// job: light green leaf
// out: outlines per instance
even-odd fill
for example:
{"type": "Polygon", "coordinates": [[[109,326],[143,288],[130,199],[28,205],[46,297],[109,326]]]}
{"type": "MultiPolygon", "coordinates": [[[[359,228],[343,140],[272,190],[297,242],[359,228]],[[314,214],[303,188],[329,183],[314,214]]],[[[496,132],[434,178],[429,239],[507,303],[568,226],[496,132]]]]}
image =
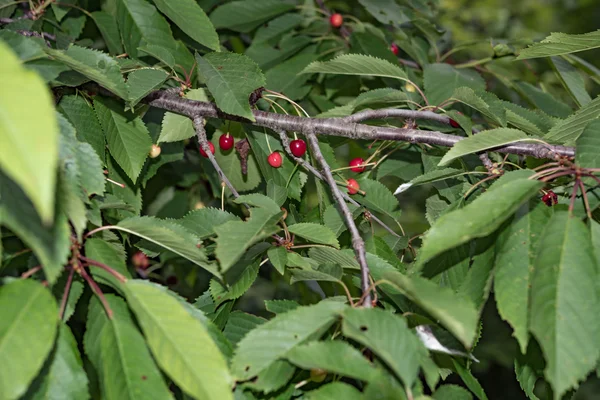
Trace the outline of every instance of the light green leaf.
{"type": "Polygon", "coordinates": [[[397,26],[402,23],[408,21],[409,19],[405,13],[405,8],[399,5],[393,0],[380,0],[376,1],[368,0],[359,0],[359,3],[376,19],[383,24],[388,25],[397,26]]]}
{"type": "Polygon", "coordinates": [[[527,48],[522,50],[517,58],[519,60],[568,54],[592,49],[600,47],[600,30],[582,34],[573,35],[562,33],[553,33],[540,42],[531,45],[527,48]]]}
{"type": "Polygon", "coordinates": [[[111,14],[103,11],[96,11],[91,13],[93,21],[95,22],[105,42],[110,54],[115,55],[123,54],[123,48],[117,22],[111,14]]]}
{"type": "Polygon", "coordinates": [[[345,305],[341,303],[325,301],[312,306],[301,307],[278,315],[273,319],[251,331],[238,343],[238,347],[232,362],[232,371],[237,379],[245,380],[257,375],[289,351],[317,332],[321,332],[329,327],[344,309],[345,305]]]}
{"type": "Polygon", "coordinates": [[[434,105],[438,105],[452,96],[455,90],[460,87],[468,87],[476,91],[484,91],[486,87],[485,81],[477,72],[467,69],[457,69],[449,64],[443,63],[441,64],[429,64],[424,67],[424,73],[423,73],[425,93],[430,104],[434,105]]]}
{"type": "Polygon", "coordinates": [[[254,117],[250,108],[249,99],[250,94],[256,89],[266,85],[266,80],[262,72],[256,63],[246,56],[239,54],[221,52],[223,53],[210,53],[203,56],[196,55],[199,73],[203,76],[209,91],[214,98],[219,109],[227,113],[244,117],[254,122],[254,117]]]}
{"type": "Polygon", "coordinates": [[[49,48],[44,49],[48,55],[73,69],[123,99],[127,99],[127,89],[124,81],[122,77],[118,63],[113,58],[106,54],[93,49],[80,47],[72,44],[66,51],[56,50],[49,48]]]}
{"type": "Polygon", "coordinates": [[[336,400],[340,399],[349,400],[362,400],[363,396],[359,390],[349,384],[337,381],[335,382],[328,383],[314,390],[305,393],[306,399],[309,400],[336,400]]]}
{"type": "MultiPolygon", "coordinates": [[[[44,40],[41,38],[31,37],[27,37],[11,30],[7,29],[3,29],[0,33],[0,39],[6,43],[18,57],[21,61],[25,63],[46,58],[44,50],[46,46],[44,40]]],[[[0,9],[1,14],[2,9],[0,9]]]]}
{"type": "Polygon", "coordinates": [[[39,371],[53,346],[58,324],[58,310],[54,299],[49,290],[39,283],[32,280],[17,280],[0,287],[0,364],[11,368],[0,368],[0,398],[10,400],[19,398],[27,389],[30,383],[39,371]]]}
{"type": "Polygon", "coordinates": [[[62,97],[57,109],[66,117],[76,130],[78,140],[88,143],[95,151],[104,164],[106,150],[104,133],[91,105],[81,96],[76,96],[70,95],[62,97]]]}
{"type": "Polygon", "coordinates": [[[394,288],[436,319],[458,339],[468,350],[472,347],[479,325],[479,315],[472,302],[465,297],[457,294],[450,287],[441,287],[430,280],[415,276],[409,277],[390,269],[382,273],[381,277],[391,282],[394,288]]]}
{"type": "Polygon", "coordinates": [[[173,380],[184,392],[196,398],[219,399],[233,399],[231,388],[233,381],[224,358],[204,327],[181,306],[177,300],[160,289],[139,281],[131,280],[127,282],[127,300],[144,332],[148,344],[157,363],[173,380]]]}
{"type": "Polygon", "coordinates": [[[563,58],[559,57],[551,57],[551,64],[560,80],[569,93],[580,107],[588,104],[592,100],[585,88],[585,82],[580,71],[563,58]]]}
{"type": "MultiPolygon", "coordinates": [[[[104,264],[110,267],[127,278],[131,280],[131,275],[128,270],[126,264],[126,255],[124,249],[116,246],[104,240],[96,238],[90,238],[85,241],[85,245],[86,257],[104,264]]],[[[98,267],[91,266],[90,271],[94,278],[101,283],[108,284],[117,289],[121,288],[121,283],[110,273],[98,267]]]]}
{"type": "Polygon", "coordinates": [[[498,128],[484,131],[483,131],[459,141],[447,152],[439,163],[441,167],[449,164],[454,160],[467,154],[471,154],[501,146],[507,145],[511,143],[526,141],[531,139],[522,131],[516,129],[506,128],[498,128]]]}
{"type": "MultiPolygon", "coordinates": [[[[166,112],[163,118],[161,133],[156,143],[169,142],[173,142],[187,139],[195,136],[195,133],[191,119],[185,116],[169,112],[166,112]]],[[[209,101],[204,90],[199,88],[188,91],[184,97],[191,100],[204,101],[209,101]]]]}
{"type": "Polygon", "coordinates": [[[571,217],[567,211],[556,212],[546,227],[539,244],[531,286],[530,329],[540,344],[546,360],[545,376],[554,389],[554,399],[560,399],[565,392],[574,387],[596,366],[600,352],[597,339],[600,332],[597,316],[600,310],[596,285],[598,275],[595,255],[593,250],[589,231],[581,220],[571,217]]]}
{"type": "Polygon", "coordinates": [[[203,10],[195,0],[179,0],[176,4],[168,0],[153,0],[159,10],[175,23],[180,29],[197,42],[215,51],[220,51],[220,47],[219,38],[210,20],[203,10]]]}
{"type": "Polygon", "coordinates": [[[127,87],[129,95],[128,99],[130,108],[132,108],[136,105],[147,95],[152,91],[158,89],[166,81],[169,76],[167,73],[159,69],[146,68],[144,69],[139,69],[132,72],[128,75],[127,83],[127,87]]]}
{"type": "Polygon", "coordinates": [[[214,276],[219,276],[216,266],[209,262],[203,250],[196,247],[199,242],[196,236],[186,229],[176,223],[171,221],[158,219],[153,217],[143,216],[145,217],[134,217],[122,220],[116,225],[111,228],[123,231],[138,236],[181,256],[212,273],[214,276]]]}
{"type": "Polygon", "coordinates": [[[405,72],[398,66],[393,64],[388,61],[365,55],[355,54],[347,54],[336,57],[332,60],[323,62],[314,62],[307,66],[301,73],[320,73],[346,75],[353,75],[374,76],[390,78],[406,81],[408,78],[405,72]]]}
{"type": "Polygon", "coordinates": [[[274,314],[281,314],[295,309],[301,306],[296,301],[290,300],[265,300],[265,306],[266,310],[274,314]]]}
{"type": "Polygon", "coordinates": [[[141,56],[139,48],[149,45],[158,46],[168,49],[175,50],[177,46],[176,42],[173,38],[169,24],[161,14],[157,11],[155,7],[145,0],[122,0],[117,2],[116,13],[116,17],[121,35],[125,51],[131,58],[137,58],[141,56]]]}
{"type": "Polygon", "coordinates": [[[359,269],[359,266],[352,249],[338,250],[332,248],[314,247],[309,250],[309,255],[311,259],[321,264],[337,264],[346,269],[359,269]]]}
{"type": "Polygon", "coordinates": [[[452,384],[444,384],[437,388],[437,389],[433,395],[433,399],[438,400],[472,400],[473,398],[470,392],[466,389],[460,386],[452,384]]]}
{"type": "Polygon", "coordinates": [[[40,381],[33,384],[29,391],[32,395],[25,398],[35,400],[65,398],[86,400],[89,399],[88,383],[88,379],[83,367],[76,340],[68,326],[65,324],[60,324],[57,341],[51,363],[46,365],[39,377],[40,381]]]}
{"type": "MultiPolygon", "coordinates": [[[[290,271],[291,275],[290,284],[292,284],[303,281],[316,281],[337,282],[341,281],[343,270],[339,265],[322,265],[317,269],[312,269],[310,264],[305,266],[296,265],[304,269],[294,269],[290,271]]],[[[296,253],[290,253],[288,260],[288,265],[293,266],[294,258],[299,258],[296,253]]]]}
{"type": "MultiPolygon", "coordinates": [[[[343,316],[342,331],[344,335],[368,347],[391,368],[407,387],[411,387],[417,378],[419,370],[419,361],[426,353],[425,349],[413,331],[409,329],[403,318],[388,311],[376,308],[351,308],[344,311],[343,316]]],[[[366,379],[368,375],[361,378],[366,379]]]]}
{"type": "Polygon", "coordinates": [[[338,242],[334,232],[326,226],[314,223],[299,223],[288,226],[288,231],[293,234],[297,235],[309,241],[310,242],[323,244],[332,246],[339,249],[339,242],[338,242]]]}
{"type": "MultiPolygon", "coordinates": [[[[166,66],[170,67],[170,69],[174,70],[176,66],[176,62],[173,54],[170,50],[163,47],[150,44],[139,47],[138,51],[142,53],[141,56],[146,54],[151,56],[155,58],[161,62],[166,66]]],[[[203,91],[203,89],[193,89],[189,91],[188,90],[188,94],[195,91],[203,91]]]]}
{"type": "Polygon", "coordinates": [[[577,139],[581,134],[590,121],[600,118],[600,95],[589,103],[567,118],[557,123],[548,133],[544,138],[546,141],[568,145],[574,144],[577,139]]]}
{"type": "Polygon", "coordinates": [[[276,213],[282,210],[281,209],[280,206],[271,198],[259,193],[253,193],[245,195],[241,195],[233,201],[237,204],[247,204],[250,206],[263,208],[272,213],[276,213]]]}
{"type": "Polygon", "coordinates": [[[536,180],[532,180],[525,178],[531,173],[516,171],[504,175],[487,191],[463,208],[449,212],[441,216],[426,234],[418,256],[418,263],[422,265],[445,251],[467,242],[474,238],[487,236],[493,232],[526,201],[535,195],[543,187],[543,183],[536,180]]]}
{"type": "Polygon", "coordinates": [[[152,145],[152,140],[144,123],[141,119],[128,112],[124,112],[122,106],[112,100],[96,98],[94,103],[96,114],[105,133],[110,153],[132,181],[135,182],[139,175],[150,150],[152,145]]]}
{"type": "Polygon", "coordinates": [[[361,353],[361,352],[346,342],[340,341],[324,341],[320,342],[316,341],[304,345],[298,346],[286,353],[285,357],[291,362],[304,369],[321,369],[331,373],[349,377],[369,382],[378,372],[374,367],[361,353]]]}
{"type": "Polygon", "coordinates": [[[216,234],[214,228],[223,224],[229,221],[239,221],[240,218],[226,211],[210,207],[200,209],[191,211],[178,222],[201,239],[207,238],[216,234]]]}
{"type": "Polygon", "coordinates": [[[286,187],[277,184],[272,180],[267,181],[267,196],[271,198],[277,205],[281,207],[285,202],[287,200],[288,194],[286,187]]]}
{"type": "Polygon", "coordinates": [[[124,300],[114,295],[108,294],[105,299],[113,313],[112,319],[109,319],[101,303],[97,297],[93,297],[90,302],[84,342],[85,350],[100,378],[103,399],[169,399],[173,398],[146,345],[146,341],[138,329],[132,318],[124,300]]]}
{"type": "Polygon", "coordinates": [[[517,81],[514,86],[516,91],[523,96],[525,100],[543,112],[554,117],[565,118],[571,114],[573,110],[565,103],[558,99],[554,96],[527,82],[517,81]]]}
{"type": "Polygon", "coordinates": [[[265,323],[265,319],[257,316],[239,311],[233,311],[229,316],[228,320],[223,332],[227,339],[235,346],[247,333],[255,328],[259,325],[265,323]]]}
{"type": "Polygon", "coordinates": [[[245,0],[243,1],[235,1],[224,4],[211,13],[210,18],[216,29],[227,29],[239,32],[249,32],[263,23],[277,16],[294,8],[293,4],[283,2],[276,0],[245,0]]]}
{"type": "Polygon", "coordinates": [[[287,251],[284,247],[276,246],[277,247],[272,247],[267,251],[267,255],[271,263],[276,270],[282,275],[283,275],[285,271],[285,267],[287,263],[287,251]]]}
{"type": "Polygon", "coordinates": [[[246,386],[256,391],[260,391],[268,394],[277,390],[284,386],[294,375],[296,371],[296,367],[287,361],[283,360],[277,360],[255,377],[252,381],[247,383],[246,386]]]}
{"type": "Polygon", "coordinates": [[[217,235],[216,241],[217,245],[215,253],[218,260],[219,260],[222,272],[226,271],[234,265],[242,256],[246,250],[256,243],[270,236],[280,229],[276,224],[282,215],[281,211],[275,213],[265,208],[252,208],[250,212],[250,218],[245,221],[230,221],[214,228],[217,235]]]}
{"type": "Polygon", "coordinates": [[[452,99],[456,100],[478,111],[485,116],[502,126],[506,126],[506,116],[504,106],[503,108],[502,103],[494,94],[483,91],[479,91],[475,92],[472,88],[467,87],[456,88],[452,96],[452,99]]]}
{"type": "Polygon", "coordinates": [[[502,105],[506,110],[507,122],[515,127],[524,131],[531,135],[538,136],[542,136],[554,126],[556,120],[551,117],[539,109],[531,110],[510,102],[502,101],[502,105]]]}
{"type": "Polygon", "coordinates": [[[0,67],[0,85],[2,89],[0,97],[0,143],[0,166],[10,178],[20,185],[32,202],[44,223],[48,224],[54,219],[54,196],[56,181],[56,170],[58,159],[58,140],[59,132],[52,97],[44,82],[36,73],[23,68],[17,57],[4,42],[0,42],[0,58],[3,60],[0,67]],[[30,110],[35,110],[35,119],[31,115],[30,110]]]}
{"type": "Polygon", "coordinates": [[[371,211],[382,213],[392,218],[397,219],[399,216],[400,211],[398,210],[399,204],[397,199],[388,188],[379,181],[368,179],[359,179],[360,189],[365,192],[365,196],[355,196],[355,199],[360,203],[365,206],[371,211]]]}
{"type": "Polygon", "coordinates": [[[535,257],[542,232],[551,215],[550,210],[545,204],[539,201],[535,207],[529,203],[523,204],[517,211],[513,220],[506,230],[502,232],[497,241],[497,254],[495,262],[494,292],[499,315],[513,327],[513,335],[519,343],[522,353],[526,351],[528,340],[528,314],[529,292],[535,257]]]}

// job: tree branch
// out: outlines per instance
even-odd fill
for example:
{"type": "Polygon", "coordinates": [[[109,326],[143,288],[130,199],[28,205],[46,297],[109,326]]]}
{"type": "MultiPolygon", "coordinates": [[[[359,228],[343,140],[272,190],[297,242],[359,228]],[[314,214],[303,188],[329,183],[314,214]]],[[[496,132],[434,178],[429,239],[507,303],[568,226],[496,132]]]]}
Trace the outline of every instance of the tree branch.
{"type": "Polygon", "coordinates": [[[369,271],[366,256],[365,245],[363,240],[354,221],[352,214],[347,205],[338,187],[332,174],[331,170],[319,148],[318,140],[313,132],[308,132],[306,136],[314,157],[321,166],[325,180],[329,185],[334,198],[339,207],[352,238],[352,243],[361,271],[361,288],[364,298],[363,306],[367,308],[372,307],[371,301],[371,297],[369,289],[369,271]]]}
{"type": "MultiPolygon", "coordinates": [[[[310,132],[317,132],[321,135],[341,136],[357,140],[386,140],[403,141],[415,144],[419,143],[447,147],[451,147],[465,137],[446,134],[442,132],[400,128],[371,126],[347,121],[342,118],[311,118],[266,112],[257,110],[253,110],[254,121],[222,112],[212,103],[191,100],[168,94],[163,91],[155,91],[145,98],[144,102],[150,105],[192,118],[199,116],[217,118],[225,120],[238,121],[268,128],[278,132],[282,130],[289,131],[295,131],[305,135],[310,132]]],[[[575,148],[555,145],[517,143],[512,145],[501,146],[491,150],[503,153],[527,155],[537,158],[549,158],[554,159],[556,155],[574,157],[575,153],[575,148]]],[[[410,111],[420,113],[432,113],[429,111],[410,111]]]]}

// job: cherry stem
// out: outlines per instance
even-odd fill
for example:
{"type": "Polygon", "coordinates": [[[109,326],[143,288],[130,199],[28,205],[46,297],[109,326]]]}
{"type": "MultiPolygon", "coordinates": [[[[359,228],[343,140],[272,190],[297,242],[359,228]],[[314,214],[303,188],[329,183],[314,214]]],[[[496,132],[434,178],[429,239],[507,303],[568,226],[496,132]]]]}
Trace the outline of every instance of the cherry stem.
{"type": "Polygon", "coordinates": [[[576,180],[576,184],[574,185],[569,208],[569,212],[572,216],[573,213],[575,202],[576,197],[579,186],[578,183],[580,180],[578,177],[576,180]]]}
{"type": "Polygon", "coordinates": [[[558,172],[548,176],[544,177],[540,179],[543,182],[547,182],[554,179],[564,176],[570,175],[576,172],[572,170],[568,170],[566,171],[558,172]]]}
{"type": "Polygon", "coordinates": [[[42,268],[41,265],[37,265],[39,266],[36,266],[23,273],[21,276],[22,279],[26,279],[28,278],[37,272],[42,268]]]}
{"type": "Polygon", "coordinates": [[[374,166],[378,164],[376,162],[370,163],[365,162],[365,163],[359,165],[353,166],[343,167],[337,168],[332,170],[332,172],[336,172],[353,168],[361,167],[374,166]]]}
{"type": "Polygon", "coordinates": [[[84,238],[87,238],[92,235],[98,232],[105,230],[109,230],[115,227],[111,225],[108,226],[102,226],[94,229],[90,231],[84,235],[84,238]]]}
{"type": "Polygon", "coordinates": [[[102,291],[95,281],[91,278],[80,263],[78,270],[79,273],[88,284],[94,293],[98,297],[102,304],[107,314],[108,318],[112,320],[113,312],[108,303],[102,291]]]}
{"type": "Polygon", "coordinates": [[[576,182],[581,190],[587,215],[589,220],[592,220],[591,211],[588,200],[587,194],[585,188],[581,179],[577,179],[576,182]]]}
{"type": "Polygon", "coordinates": [[[102,263],[95,260],[93,260],[83,256],[80,256],[79,259],[92,266],[98,267],[106,271],[123,283],[127,282],[127,278],[126,277],[107,265],[102,263]]]}
{"type": "Polygon", "coordinates": [[[73,277],[75,270],[73,267],[71,267],[69,273],[62,297],[61,302],[59,314],[59,319],[63,320],[67,302],[72,284],[73,277]]]}
{"type": "Polygon", "coordinates": [[[109,178],[105,178],[107,181],[118,186],[122,188],[123,188],[127,187],[123,184],[113,180],[109,178]]]}

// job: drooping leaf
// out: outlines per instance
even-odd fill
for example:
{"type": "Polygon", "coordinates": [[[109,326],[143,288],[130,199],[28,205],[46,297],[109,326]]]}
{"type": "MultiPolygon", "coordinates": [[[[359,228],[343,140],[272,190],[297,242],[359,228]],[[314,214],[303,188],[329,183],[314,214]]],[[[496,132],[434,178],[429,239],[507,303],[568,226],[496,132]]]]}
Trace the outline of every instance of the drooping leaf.
{"type": "Polygon", "coordinates": [[[531,173],[516,171],[506,174],[491,186],[490,190],[482,194],[471,203],[461,209],[449,212],[440,217],[425,236],[419,255],[419,262],[422,266],[429,260],[445,251],[464,243],[474,238],[487,236],[496,229],[517,210],[519,206],[537,193],[539,189],[543,187],[543,183],[535,180],[526,179],[531,173]]]}
{"type": "Polygon", "coordinates": [[[0,107],[3,111],[0,117],[0,165],[6,174],[19,185],[31,200],[44,223],[49,225],[54,215],[54,196],[56,181],[56,170],[58,159],[58,144],[59,130],[51,95],[44,82],[36,73],[23,68],[19,60],[3,41],[0,45],[0,57],[3,61],[0,70],[0,84],[2,88],[0,99],[0,107]]]}
{"type": "Polygon", "coordinates": [[[414,333],[408,327],[404,319],[400,316],[378,308],[366,309],[351,308],[344,311],[343,316],[342,331],[344,335],[368,347],[391,368],[407,387],[411,387],[418,375],[419,369],[419,359],[425,355],[425,349],[414,333]]]}
{"type": "Polygon", "coordinates": [[[354,75],[375,76],[388,78],[399,79],[404,81],[408,79],[406,73],[398,66],[393,64],[388,61],[365,55],[353,54],[348,54],[339,56],[332,60],[323,62],[318,61],[312,63],[305,68],[301,73],[318,73],[348,75],[354,75]]]}
{"type": "Polygon", "coordinates": [[[114,101],[107,99],[96,98],[94,103],[96,114],[105,133],[110,153],[132,181],[136,181],[141,171],[152,145],[152,141],[145,125],[141,119],[123,111],[123,107],[114,101]]]}
{"type": "Polygon", "coordinates": [[[600,168],[600,120],[596,120],[589,123],[578,138],[576,142],[576,154],[575,158],[577,165],[586,168],[600,168]]]}
{"type": "Polygon", "coordinates": [[[506,126],[506,117],[505,110],[500,100],[493,93],[482,91],[475,91],[468,87],[462,87],[456,89],[452,95],[452,99],[456,100],[478,111],[485,116],[502,126],[506,126]]]}
{"type": "Polygon", "coordinates": [[[553,68],[564,86],[580,107],[588,104],[592,100],[585,87],[585,82],[581,73],[566,60],[560,57],[552,57],[551,61],[553,68]]]}
{"type": "Polygon", "coordinates": [[[589,50],[600,47],[600,30],[576,35],[561,33],[553,33],[540,42],[532,45],[525,49],[521,50],[517,59],[519,60],[560,55],[589,50]]]}
{"type": "Polygon", "coordinates": [[[266,79],[258,66],[251,59],[244,55],[239,54],[220,52],[222,53],[210,53],[204,56],[197,55],[198,71],[204,78],[208,89],[214,98],[219,109],[227,113],[244,117],[254,122],[254,117],[250,108],[249,97],[254,90],[266,85],[266,79]]]}
{"type": "Polygon", "coordinates": [[[581,107],[578,111],[571,115],[567,118],[557,123],[547,134],[543,139],[551,142],[569,145],[573,144],[581,134],[588,124],[590,122],[600,117],[600,95],[585,106],[581,107]]]}
{"type": "Polygon", "coordinates": [[[229,221],[239,221],[240,218],[226,211],[210,207],[205,207],[205,208],[194,210],[185,215],[179,222],[182,225],[190,231],[197,235],[201,240],[209,237],[215,235],[215,231],[214,228],[223,224],[229,221]]]}
{"type": "Polygon", "coordinates": [[[54,59],[59,61],[110,91],[116,95],[123,99],[127,99],[127,89],[121,74],[119,66],[115,59],[104,53],[91,49],[72,45],[66,51],[56,50],[47,47],[45,51],[54,59]]]}
{"type": "Polygon", "coordinates": [[[157,89],[169,78],[167,73],[159,69],[146,68],[136,70],[130,73],[127,80],[128,100],[131,108],[135,107],[139,102],[141,100],[152,91],[157,89]]]}
{"type": "Polygon", "coordinates": [[[485,81],[477,72],[466,69],[457,69],[449,64],[443,63],[441,64],[429,64],[424,67],[424,83],[425,93],[430,104],[437,105],[451,97],[456,89],[460,87],[468,87],[472,89],[476,92],[485,90],[485,81]]]}
{"type": "Polygon", "coordinates": [[[204,11],[195,0],[181,0],[176,3],[166,0],[153,0],[159,10],[175,23],[180,29],[197,42],[215,51],[220,51],[219,38],[210,20],[204,11]]]}
{"type": "Polygon", "coordinates": [[[58,321],[58,310],[54,299],[49,290],[39,283],[32,280],[17,280],[0,287],[0,361],[3,365],[12,367],[0,369],[0,398],[10,400],[20,398],[41,368],[53,345],[56,334],[58,321]]]}
{"type": "Polygon", "coordinates": [[[233,381],[224,358],[201,323],[195,319],[179,304],[177,300],[160,289],[140,281],[130,280],[127,284],[127,300],[144,332],[148,344],[156,361],[162,370],[166,372],[183,391],[196,398],[232,399],[231,387],[233,381]]]}
{"type": "Polygon", "coordinates": [[[100,377],[102,398],[109,399],[169,399],[173,398],[167,386],[146,345],[145,340],[133,320],[124,300],[114,295],[107,294],[106,300],[113,313],[112,319],[109,319],[99,300],[95,297],[90,301],[86,331],[84,338],[85,351],[100,377]]]}
{"type": "Polygon", "coordinates": [[[333,231],[323,225],[312,223],[299,223],[288,226],[289,232],[305,239],[310,242],[329,245],[339,249],[339,244],[333,231]]]}
{"type": "Polygon", "coordinates": [[[600,325],[595,317],[599,311],[599,305],[596,281],[598,275],[596,261],[588,229],[580,219],[571,217],[567,211],[559,211],[550,219],[539,244],[531,286],[530,329],[540,344],[546,360],[545,376],[554,389],[556,399],[560,398],[566,391],[576,386],[596,365],[600,352],[597,339],[600,329],[600,325]]]}
{"type": "Polygon", "coordinates": [[[554,96],[527,82],[517,81],[515,84],[515,88],[524,98],[527,101],[545,113],[554,117],[565,118],[569,116],[573,111],[570,106],[554,96]]]}
{"type": "Polygon", "coordinates": [[[516,129],[506,128],[498,128],[487,130],[458,141],[443,157],[439,164],[441,167],[449,164],[454,160],[467,154],[471,154],[501,146],[507,145],[511,143],[526,141],[531,138],[527,136],[524,132],[516,129]]]}
{"type": "Polygon", "coordinates": [[[287,265],[287,251],[284,247],[279,246],[275,247],[272,247],[267,251],[267,255],[271,263],[278,272],[282,275],[284,274],[286,263],[287,265]]]}
{"type": "Polygon", "coordinates": [[[345,306],[341,303],[325,301],[312,306],[302,307],[280,314],[266,323],[260,325],[249,333],[238,343],[238,347],[231,366],[233,374],[239,379],[247,379],[257,375],[290,350],[315,333],[329,327],[344,309],[345,306]]]}
{"type": "Polygon", "coordinates": [[[198,239],[191,232],[179,225],[173,222],[152,217],[145,216],[143,217],[134,217],[122,220],[116,225],[112,226],[112,228],[126,232],[135,235],[151,242],[185,258],[195,264],[207,270],[216,276],[219,276],[216,266],[209,262],[203,250],[197,247],[198,239]]]}
{"type": "Polygon", "coordinates": [[[210,18],[216,29],[227,29],[239,32],[248,32],[265,22],[281,14],[290,10],[294,7],[293,4],[286,3],[276,0],[262,0],[258,1],[250,0],[237,1],[229,2],[220,6],[211,13],[210,18]]]}
{"type": "Polygon", "coordinates": [[[113,16],[106,12],[102,11],[96,11],[91,13],[93,21],[95,22],[108,48],[109,52],[113,55],[118,55],[123,53],[123,48],[118,25],[113,16]]]}

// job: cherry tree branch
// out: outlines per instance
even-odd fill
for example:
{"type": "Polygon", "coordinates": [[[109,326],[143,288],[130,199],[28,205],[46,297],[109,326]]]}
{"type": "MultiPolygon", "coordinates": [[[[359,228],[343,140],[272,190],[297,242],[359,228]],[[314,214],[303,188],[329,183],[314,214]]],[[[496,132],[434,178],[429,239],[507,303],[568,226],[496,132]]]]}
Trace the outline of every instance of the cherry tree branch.
{"type": "MultiPolygon", "coordinates": [[[[242,122],[268,128],[277,131],[294,131],[305,135],[310,132],[317,132],[321,135],[341,136],[357,140],[384,140],[403,141],[415,144],[419,143],[446,147],[450,147],[465,138],[436,131],[429,131],[414,129],[372,126],[348,121],[343,118],[312,118],[273,113],[257,110],[253,110],[254,121],[222,112],[212,103],[197,101],[184,98],[161,91],[155,91],[145,98],[144,102],[152,106],[193,118],[199,116],[242,122]]],[[[532,156],[536,158],[547,158],[554,159],[557,155],[569,157],[574,157],[576,150],[572,147],[542,144],[517,143],[510,145],[500,146],[491,150],[497,152],[532,156]]],[[[431,113],[428,111],[410,111],[421,113],[431,113]]]]}
{"type": "Polygon", "coordinates": [[[366,254],[365,245],[363,240],[354,221],[352,214],[347,205],[336,183],[330,168],[320,150],[317,137],[313,132],[308,132],[306,136],[314,157],[321,167],[325,180],[329,185],[334,198],[339,207],[352,238],[352,243],[361,271],[361,288],[364,298],[363,306],[367,308],[372,307],[369,286],[369,270],[366,258],[366,254]]]}

